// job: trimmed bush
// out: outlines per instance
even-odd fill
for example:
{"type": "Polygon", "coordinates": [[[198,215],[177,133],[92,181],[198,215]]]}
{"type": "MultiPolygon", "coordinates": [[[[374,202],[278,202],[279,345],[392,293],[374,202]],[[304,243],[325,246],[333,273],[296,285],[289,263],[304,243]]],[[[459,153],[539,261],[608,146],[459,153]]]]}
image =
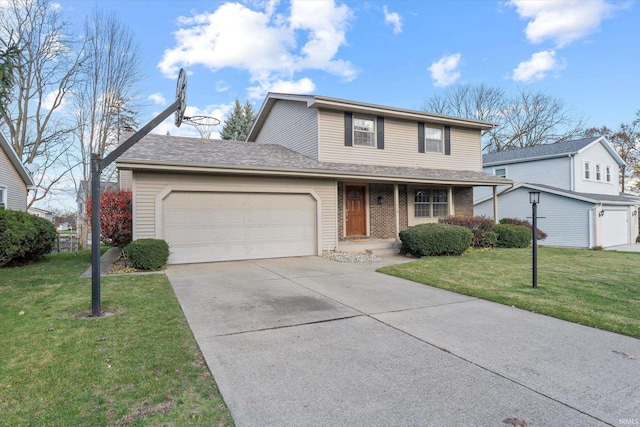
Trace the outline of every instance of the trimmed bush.
{"type": "MultiPolygon", "coordinates": [[[[500,220],[500,224],[504,224],[519,225],[528,227],[531,233],[533,226],[528,220],[524,220],[516,218],[504,218],[500,220]]],[[[539,229],[541,228],[537,228],[537,239],[542,240],[546,239],[547,235],[548,234],[543,231],[539,229]]]]}
{"type": "Polygon", "coordinates": [[[0,209],[0,267],[8,264],[15,265],[20,265],[30,263],[36,261],[46,254],[50,253],[53,248],[56,237],[56,233],[55,226],[50,221],[25,212],[0,209]]]}
{"type": "Polygon", "coordinates": [[[473,234],[472,246],[475,248],[495,247],[497,236],[492,231],[496,224],[494,220],[485,216],[474,216],[470,217],[460,216],[448,216],[446,217],[439,218],[439,223],[462,226],[471,230],[473,234]]]}
{"type": "Polygon", "coordinates": [[[473,233],[468,229],[459,225],[439,224],[433,223],[414,226],[400,232],[399,236],[406,250],[415,255],[424,256],[460,255],[471,246],[473,238],[473,233]]]}
{"type": "Polygon", "coordinates": [[[524,225],[500,224],[494,227],[493,231],[497,236],[497,246],[503,248],[527,248],[531,242],[532,231],[524,225]]]}
{"type": "Polygon", "coordinates": [[[134,268],[146,270],[159,270],[167,264],[169,253],[169,247],[166,241],[159,239],[139,239],[132,242],[123,249],[125,255],[131,263],[134,268]]]}

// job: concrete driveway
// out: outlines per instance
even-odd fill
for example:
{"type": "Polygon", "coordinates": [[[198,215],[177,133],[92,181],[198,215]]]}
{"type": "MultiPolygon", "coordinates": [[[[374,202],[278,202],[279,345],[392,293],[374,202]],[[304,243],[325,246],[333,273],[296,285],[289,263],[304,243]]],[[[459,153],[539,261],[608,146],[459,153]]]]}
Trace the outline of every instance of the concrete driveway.
{"type": "Polygon", "coordinates": [[[632,425],[640,422],[640,360],[625,358],[625,354],[640,357],[640,340],[598,330],[414,283],[374,272],[382,265],[407,261],[397,256],[372,264],[342,264],[316,257],[280,259],[172,266],[165,270],[199,345],[238,426],[452,426],[512,426],[523,420],[527,426],[565,426],[632,425]]]}

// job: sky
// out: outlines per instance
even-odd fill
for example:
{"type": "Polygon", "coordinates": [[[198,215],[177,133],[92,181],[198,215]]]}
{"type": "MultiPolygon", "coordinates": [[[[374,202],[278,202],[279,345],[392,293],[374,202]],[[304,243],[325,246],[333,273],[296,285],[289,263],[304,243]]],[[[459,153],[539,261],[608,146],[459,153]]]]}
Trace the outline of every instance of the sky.
{"type": "MultiPolygon", "coordinates": [[[[64,14],[79,26],[94,7],[115,12],[118,18],[133,30],[140,46],[145,77],[139,88],[141,98],[146,104],[140,116],[141,125],[146,123],[174,101],[177,72],[183,67],[188,74],[187,116],[202,115],[213,116],[223,121],[237,97],[241,102],[249,101],[258,112],[267,91],[314,94],[410,109],[422,109],[426,98],[458,83],[484,83],[514,93],[520,88],[543,92],[563,100],[576,114],[585,116],[587,125],[617,127],[620,123],[632,121],[640,105],[640,4],[630,1],[581,0],[553,1],[512,0],[508,1],[235,1],[100,1],[56,0],[64,14]]],[[[197,136],[196,130],[185,123],[178,130],[170,118],[155,129],[155,133],[197,136]]],[[[220,130],[219,126],[213,129],[214,138],[220,130]]]]}

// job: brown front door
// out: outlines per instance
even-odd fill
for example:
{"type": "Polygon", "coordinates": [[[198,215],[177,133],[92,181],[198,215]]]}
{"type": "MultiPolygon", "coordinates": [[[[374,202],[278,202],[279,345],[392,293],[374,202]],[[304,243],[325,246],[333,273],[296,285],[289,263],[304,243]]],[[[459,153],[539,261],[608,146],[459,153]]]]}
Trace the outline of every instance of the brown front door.
{"type": "Polygon", "coordinates": [[[345,186],[346,200],[346,236],[362,236],[366,235],[366,218],[365,195],[366,188],[363,186],[345,186]]]}

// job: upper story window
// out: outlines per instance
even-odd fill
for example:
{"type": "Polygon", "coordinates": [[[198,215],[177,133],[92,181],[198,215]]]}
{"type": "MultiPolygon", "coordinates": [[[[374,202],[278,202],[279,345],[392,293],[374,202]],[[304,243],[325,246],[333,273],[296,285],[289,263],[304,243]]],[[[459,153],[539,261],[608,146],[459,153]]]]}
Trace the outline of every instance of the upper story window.
{"type": "Polygon", "coordinates": [[[425,152],[431,152],[442,153],[444,150],[443,135],[443,131],[442,127],[436,126],[425,125],[424,131],[425,139],[425,152]]]}
{"type": "Polygon", "coordinates": [[[359,117],[353,116],[353,145],[373,147],[376,147],[375,132],[375,118],[359,117]]]}
{"type": "Polygon", "coordinates": [[[605,178],[607,183],[611,183],[611,168],[610,166],[606,166],[605,169],[605,178]]]}
{"type": "Polygon", "coordinates": [[[434,218],[448,215],[448,193],[446,189],[414,189],[414,216],[417,218],[434,218]]]}
{"type": "Polygon", "coordinates": [[[583,178],[586,180],[590,180],[592,179],[591,162],[584,162],[584,169],[583,178]]]}
{"type": "Polygon", "coordinates": [[[598,181],[602,181],[602,168],[601,164],[595,164],[595,180],[598,181]]]}
{"type": "Polygon", "coordinates": [[[496,168],[498,169],[494,169],[494,175],[498,177],[506,178],[506,168],[496,168]]]}
{"type": "Polygon", "coordinates": [[[0,208],[6,208],[7,206],[7,187],[3,186],[0,186],[0,208]]]}

